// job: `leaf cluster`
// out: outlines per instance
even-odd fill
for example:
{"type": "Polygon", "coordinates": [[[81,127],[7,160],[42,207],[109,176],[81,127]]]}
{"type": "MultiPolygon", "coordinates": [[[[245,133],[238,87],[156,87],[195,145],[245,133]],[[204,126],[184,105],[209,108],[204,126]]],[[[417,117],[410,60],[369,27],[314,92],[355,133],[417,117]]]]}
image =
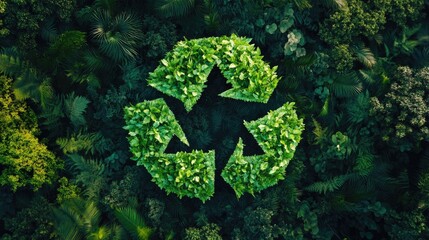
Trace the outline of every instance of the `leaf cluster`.
{"type": "Polygon", "coordinates": [[[371,98],[371,103],[372,107],[370,111],[371,115],[374,116],[382,127],[382,136],[383,140],[391,143],[402,151],[406,150],[410,150],[410,145],[417,147],[422,140],[429,141],[429,87],[429,67],[418,70],[413,70],[408,67],[399,67],[396,72],[389,90],[383,98],[379,98],[375,97],[371,98]]]}
{"type": "Polygon", "coordinates": [[[125,117],[126,125],[124,129],[128,130],[130,149],[133,155],[132,159],[137,161],[137,165],[144,165],[153,178],[153,180],[161,189],[165,189],[168,193],[172,192],[177,194],[180,197],[186,196],[199,198],[204,201],[208,199],[214,192],[214,183],[215,159],[214,150],[207,153],[200,151],[192,151],[191,153],[179,152],[175,154],[165,154],[164,152],[173,136],[176,135],[183,143],[188,144],[186,137],[183,132],[173,113],[162,98],[150,101],[145,101],[129,107],[125,107],[125,117]]]}
{"type": "Polygon", "coordinates": [[[150,74],[148,81],[149,85],[170,96],[177,98],[183,102],[187,111],[191,110],[201,96],[203,91],[206,86],[207,78],[215,64],[217,65],[227,80],[232,86],[232,88],[220,94],[220,96],[240,100],[266,103],[274,90],[280,78],[277,77],[276,71],[277,67],[272,68],[262,60],[260,50],[256,49],[253,45],[249,44],[250,40],[233,35],[230,37],[214,37],[197,39],[179,42],[172,51],[167,54],[166,58],[162,59],[160,64],[155,71],[150,74]]]}
{"type": "Polygon", "coordinates": [[[4,186],[8,186],[14,191],[22,187],[27,186],[35,190],[39,189],[45,183],[52,183],[56,177],[57,171],[62,168],[62,162],[51,152],[39,140],[35,135],[38,131],[36,119],[31,109],[22,101],[16,100],[12,92],[11,80],[3,76],[0,76],[0,129],[0,165],[2,170],[0,177],[0,185],[4,186]]]}
{"type": "Polygon", "coordinates": [[[255,138],[265,154],[247,157],[242,155],[244,146],[241,137],[234,152],[222,173],[222,177],[231,185],[239,198],[245,191],[253,194],[277,183],[279,180],[284,179],[284,172],[290,160],[292,159],[297,146],[301,139],[301,134],[304,129],[303,119],[299,119],[294,109],[294,103],[286,103],[280,108],[274,111],[269,112],[266,116],[254,121],[244,123],[246,127],[255,138]]]}

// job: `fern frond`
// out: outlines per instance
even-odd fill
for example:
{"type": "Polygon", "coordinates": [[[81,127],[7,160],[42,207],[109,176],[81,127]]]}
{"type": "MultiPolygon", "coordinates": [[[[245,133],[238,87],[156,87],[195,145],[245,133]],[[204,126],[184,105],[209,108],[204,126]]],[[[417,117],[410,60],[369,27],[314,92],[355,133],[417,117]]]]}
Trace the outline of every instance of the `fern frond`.
{"type": "Polygon", "coordinates": [[[4,48],[0,53],[0,73],[2,73],[6,75],[11,77],[15,77],[20,76],[20,75],[24,70],[28,68],[27,64],[21,60],[20,54],[18,52],[15,48],[4,48]]]}
{"type": "Polygon", "coordinates": [[[84,192],[88,199],[97,199],[100,191],[105,181],[104,175],[105,171],[105,166],[100,161],[96,160],[86,160],[81,156],[77,154],[68,154],[67,157],[69,161],[67,163],[71,172],[75,173],[75,181],[82,184],[85,188],[84,192]]]}
{"type": "Polygon", "coordinates": [[[326,181],[320,182],[316,182],[306,187],[305,186],[305,190],[312,192],[316,192],[320,194],[325,194],[328,192],[332,192],[338,189],[348,180],[349,176],[347,175],[341,175],[332,178],[326,181]]]}
{"type": "Polygon", "coordinates": [[[79,133],[75,133],[70,136],[66,138],[58,138],[56,141],[57,145],[59,145],[64,154],[75,153],[79,151],[85,151],[85,153],[89,153],[94,154],[96,150],[96,143],[102,139],[102,135],[99,133],[87,133],[77,132],[79,133]]]}
{"type": "Polygon", "coordinates": [[[101,219],[101,213],[94,202],[84,200],[79,198],[75,198],[66,201],[62,203],[60,207],[53,209],[54,216],[56,221],[55,222],[56,231],[62,239],[83,239],[83,235],[89,236],[93,233],[99,232],[100,228],[98,227],[101,219]]]}
{"type": "Polygon", "coordinates": [[[353,167],[353,171],[349,174],[349,178],[347,182],[347,188],[352,190],[356,192],[364,192],[372,194],[380,181],[383,181],[385,176],[383,172],[380,171],[380,166],[377,166],[375,159],[376,156],[369,152],[362,151],[358,155],[355,162],[353,167]]]}
{"type": "MultiPolygon", "coordinates": [[[[77,154],[68,154],[67,156],[70,161],[70,165],[71,169],[75,174],[88,173],[92,174],[94,176],[103,174],[105,169],[104,170],[104,165],[100,162],[96,160],[86,160],[81,156],[77,154]]],[[[85,183],[88,184],[90,183],[85,183]]]]}
{"type": "Polygon", "coordinates": [[[47,104],[40,114],[38,114],[39,119],[39,123],[53,132],[61,130],[62,129],[57,129],[59,128],[61,123],[60,120],[61,118],[65,117],[65,112],[64,114],[63,107],[62,98],[58,97],[59,96],[54,96],[51,102],[47,104]]]}
{"type": "Polygon", "coordinates": [[[375,158],[376,157],[372,154],[367,152],[362,152],[364,153],[359,153],[356,159],[356,162],[354,167],[353,168],[353,169],[358,175],[363,176],[367,176],[373,171],[375,163],[374,164],[375,158]]]}
{"type": "Polygon", "coordinates": [[[43,109],[46,105],[47,101],[53,97],[53,89],[49,78],[42,74],[34,68],[30,66],[29,62],[22,61],[19,53],[13,47],[8,49],[3,49],[0,53],[0,72],[6,75],[14,78],[14,84],[13,82],[14,91],[16,98],[22,100],[29,98],[36,102],[40,103],[43,109]]]}
{"type": "Polygon", "coordinates": [[[342,74],[338,74],[333,77],[333,82],[330,86],[330,90],[334,93],[335,96],[340,97],[350,97],[354,96],[358,94],[362,91],[362,84],[359,79],[355,71],[342,74]]]}
{"type": "Polygon", "coordinates": [[[65,97],[64,101],[65,111],[66,109],[66,114],[70,120],[73,125],[73,126],[77,127],[86,124],[86,123],[85,119],[83,115],[85,112],[87,107],[90,102],[86,97],[80,96],[75,96],[74,92],[65,97]]]}
{"type": "Polygon", "coordinates": [[[319,145],[320,144],[326,139],[327,127],[325,128],[324,129],[318,121],[313,118],[312,119],[314,127],[313,132],[313,133],[315,137],[315,144],[319,145]]]}
{"type": "Polygon", "coordinates": [[[190,12],[193,8],[195,5],[195,0],[161,0],[159,6],[158,4],[157,10],[160,15],[164,17],[179,17],[184,16],[190,12]]]}
{"type": "Polygon", "coordinates": [[[41,106],[46,106],[48,102],[50,102],[54,96],[54,91],[52,87],[50,79],[46,79],[38,86],[37,91],[38,95],[39,93],[40,102],[41,106]]]}
{"type": "Polygon", "coordinates": [[[328,96],[325,100],[323,106],[319,115],[319,116],[323,116],[321,117],[328,115],[329,111],[330,101],[330,96],[328,96]]]}
{"type": "Polygon", "coordinates": [[[363,93],[360,93],[353,101],[349,101],[346,109],[348,118],[346,119],[350,122],[356,124],[360,123],[367,119],[368,117],[370,106],[371,108],[370,101],[369,92],[367,91],[363,93]]]}
{"type": "Polygon", "coordinates": [[[373,67],[376,63],[377,62],[374,55],[369,48],[367,48],[362,44],[357,44],[352,47],[353,52],[356,56],[359,61],[367,67],[369,68],[373,67]]]}
{"type": "Polygon", "coordinates": [[[116,209],[114,213],[116,217],[123,227],[132,235],[138,239],[142,240],[146,240],[149,239],[153,231],[150,227],[147,226],[143,218],[139,215],[135,209],[131,208],[127,207],[129,208],[124,208],[116,209]]]}

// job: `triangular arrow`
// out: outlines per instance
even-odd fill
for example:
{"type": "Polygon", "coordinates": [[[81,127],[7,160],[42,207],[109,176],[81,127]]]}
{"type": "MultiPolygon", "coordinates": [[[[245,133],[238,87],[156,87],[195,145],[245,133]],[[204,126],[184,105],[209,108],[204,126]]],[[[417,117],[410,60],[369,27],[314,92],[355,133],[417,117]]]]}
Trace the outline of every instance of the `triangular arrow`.
{"type": "Polygon", "coordinates": [[[177,121],[173,113],[164,100],[160,98],[155,100],[138,103],[134,106],[124,107],[126,126],[123,128],[129,131],[129,139],[131,153],[135,156],[131,159],[137,161],[137,165],[141,165],[144,164],[145,157],[164,152],[172,138],[175,134],[184,144],[189,145],[188,141],[181,127],[177,121]]]}
{"type": "Polygon", "coordinates": [[[244,145],[241,138],[239,140],[235,150],[221,174],[225,181],[232,186],[238,198],[245,192],[253,194],[274,185],[280,180],[284,179],[285,170],[289,162],[293,157],[296,148],[301,139],[301,134],[304,129],[303,119],[299,119],[294,109],[294,103],[287,103],[278,109],[270,112],[265,116],[259,119],[249,122],[244,122],[245,126],[254,137],[264,152],[264,155],[248,156],[243,156],[243,151],[244,145]]]}
{"type": "Polygon", "coordinates": [[[250,39],[242,38],[235,35],[228,37],[214,37],[204,38],[182,41],[177,44],[173,50],[168,53],[165,58],[161,60],[161,64],[151,73],[148,79],[149,85],[166,94],[176,98],[183,102],[188,113],[199,99],[206,86],[207,79],[215,64],[217,65],[227,80],[232,86],[232,88],[220,94],[220,96],[239,100],[266,103],[269,99],[277,84],[280,79],[276,73],[276,67],[271,68],[268,63],[264,62],[260,50],[250,43],[250,39]]]}
{"type": "Polygon", "coordinates": [[[124,108],[126,125],[125,129],[129,131],[129,136],[130,150],[133,155],[132,159],[137,161],[137,165],[143,165],[153,177],[153,181],[162,189],[164,189],[168,192],[174,192],[180,197],[184,196],[197,197],[204,201],[210,198],[214,192],[215,156],[214,151],[204,152],[195,150],[190,153],[180,152],[173,154],[168,154],[164,153],[173,136],[176,135],[184,144],[189,145],[185,135],[174,114],[163,99],[158,99],[150,101],[146,101],[124,108]]]}

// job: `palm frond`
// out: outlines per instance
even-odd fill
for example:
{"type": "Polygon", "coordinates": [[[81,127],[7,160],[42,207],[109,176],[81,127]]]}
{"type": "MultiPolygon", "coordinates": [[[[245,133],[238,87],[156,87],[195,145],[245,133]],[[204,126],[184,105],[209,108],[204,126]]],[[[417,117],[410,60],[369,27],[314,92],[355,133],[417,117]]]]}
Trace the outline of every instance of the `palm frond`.
{"type": "Polygon", "coordinates": [[[93,87],[98,88],[100,87],[100,81],[94,72],[98,69],[99,64],[102,64],[102,67],[106,67],[102,70],[107,69],[107,66],[111,66],[109,63],[108,59],[102,59],[104,58],[97,59],[89,57],[85,52],[83,55],[83,61],[72,64],[66,71],[66,75],[72,82],[80,84],[86,84],[93,87]],[[87,58],[91,58],[90,60],[87,58]],[[95,62],[88,62],[93,61],[95,62]]]}
{"type": "Polygon", "coordinates": [[[83,125],[86,123],[85,119],[83,115],[85,112],[87,107],[90,102],[86,97],[80,96],[75,96],[74,92],[65,97],[64,100],[64,104],[66,112],[66,114],[70,120],[72,124],[76,127],[83,125]]]}
{"type": "Polygon", "coordinates": [[[335,96],[340,97],[352,97],[358,94],[362,91],[362,84],[355,71],[342,74],[337,74],[333,76],[333,82],[330,86],[330,90],[333,92],[335,96]]]}
{"type": "Polygon", "coordinates": [[[101,9],[107,11],[112,15],[113,15],[116,10],[117,8],[118,10],[117,1],[118,0],[95,0],[94,3],[94,7],[98,9],[101,9]]]}
{"type": "Polygon", "coordinates": [[[88,201],[85,205],[85,209],[83,212],[82,217],[82,221],[85,232],[89,233],[91,232],[95,232],[94,230],[98,229],[99,224],[101,220],[100,218],[101,214],[95,203],[92,201],[88,201]]]}
{"type": "Polygon", "coordinates": [[[376,80],[374,76],[373,77],[373,72],[370,70],[362,70],[362,69],[358,71],[360,76],[364,83],[373,84],[377,81],[376,80]]]}
{"type": "Polygon", "coordinates": [[[156,9],[161,16],[166,17],[179,17],[184,16],[190,12],[193,8],[195,5],[195,0],[161,0],[159,4],[156,9]]]}
{"type": "Polygon", "coordinates": [[[55,22],[53,18],[51,18],[43,23],[43,24],[40,31],[41,38],[47,42],[50,43],[54,41],[58,35],[57,29],[55,27],[55,22]]]}
{"type": "Polygon", "coordinates": [[[75,199],[70,199],[62,203],[60,207],[53,209],[54,216],[55,220],[55,225],[57,234],[63,239],[83,239],[83,236],[89,236],[93,233],[99,232],[100,228],[98,227],[101,220],[101,213],[94,202],[85,200],[78,198],[73,198],[75,199]]]}
{"type": "Polygon", "coordinates": [[[67,239],[74,240],[78,240],[82,239],[82,233],[80,232],[78,224],[77,224],[75,219],[78,219],[73,212],[71,212],[61,209],[53,209],[53,214],[56,221],[54,222],[55,230],[55,231],[58,235],[60,239],[69,240],[67,239]]]}
{"type": "Polygon", "coordinates": [[[106,11],[95,11],[92,16],[93,26],[92,33],[93,37],[100,40],[101,39],[106,38],[107,34],[111,27],[113,21],[112,17],[110,13],[106,11]]]}
{"type": "Polygon", "coordinates": [[[111,227],[111,239],[114,240],[119,240],[126,239],[126,233],[124,229],[120,226],[116,224],[113,224],[111,227]]]}
{"type": "Polygon", "coordinates": [[[370,49],[366,47],[362,44],[357,44],[352,47],[353,54],[354,53],[359,61],[364,65],[369,68],[373,67],[376,63],[377,62],[374,55],[370,49]]]}
{"type": "Polygon", "coordinates": [[[418,46],[425,44],[429,42],[429,36],[427,35],[418,36],[418,32],[422,29],[422,24],[418,24],[410,28],[407,27],[403,29],[403,30],[400,37],[395,37],[393,42],[393,46],[395,50],[398,54],[402,53],[406,55],[411,55],[415,50],[418,46]]]}
{"type": "Polygon", "coordinates": [[[138,239],[142,240],[146,240],[149,239],[153,231],[150,227],[147,226],[144,220],[138,213],[135,209],[131,208],[127,207],[129,208],[124,208],[116,209],[114,213],[116,217],[123,227],[132,235],[138,239]]]}
{"type": "Polygon", "coordinates": [[[341,175],[332,178],[326,181],[318,182],[316,182],[306,187],[305,186],[305,190],[312,192],[315,192],[321,194],[325,194],[328,192],[332,192],[338,189],[348,180],[349,176],[347,175],[341,175]]]}
{"type": "Polygon", "coordinates": [[[101,226],[96,229],[95,230],[95,231],[90,233],[86,235],[86,239],[89,240],[97,240],[112,239],[111,237],[113,233],[112,234],[112,230],[109,227],[105,226],[101,226]]]}
{"type": "Polygon", "coordinates": [[[429,66],[429,47],[426,47],[422,48],[416,48],[413,52],[412,56],[414,60],[415,65],[418,67],[424,67],[429,66]]]}
{"type": "Polygon", "coordinates": [[[219,28],[219,24],[221,23],[220,15],[218,13],[216,4],[215,4],[210,0],[204,0],[204,11],[203,9],[204,15],[204,22],[208,28],[209,29],[213,31],[215,31],[219,28]]]}
{"type": "Polygon", "coordinates": [[[389,183],[393,185],[396,189],[401,190],[408,190],[410,186],[409,175],[408,177],[408,172],[407,170],[403,170],[396,178],[390,177],[388,180],[389,183]]]}
{"type": "Polygon", "coordinates": [[[127,12],[123,12],[121,13],[115,17],[113,24],[115,26],[117,33],[118,31],[125,40],[126,38],[129,43],[137,44],[136,40],[137,42],[142,37],[142,33],[141,30],[142,24],[139,19],[135,14],[127,12]]]}
{"type": "Polygon", "coordinates": [[[82,218],[81,214],[85,208],[85,201],[81,199],[77,198],[75,199],[70,199],[63,202],[59,208],[54,208],[53,210],[55,222],[54,221],[57,234],[59,235],[61,239],[74,239],[79,240],[83,238],[83,231],[81,218],[82,218]]]}
{"type": "Polygon", "coordinates": [[[101,69],[106,66],[105,63],[106,65],[105,59],[102,58],[97,52],[91,51],[87,51],[83,53],[83,59],[84,59],[86,64],[85,65],[90,73],[101,69]]]}
{"type": "Polygon", "coordinates": [[[348,5],[346,0],[320,0],[319,2],[328,7],[335,9],[343,9],[347,8],[348,5]]]}
{"type": "Polygon", "coordinates": [[[311,8],[312,7],[311,2],[312,1],[306,0],[293,0],[293,2],[296,6],[298,9],[302,10],[307,8],[311,8]]]}
{"type": "Polygon", "coordinates": [[[132,13],[124,12],[113,18],[107,11],[96,11],[93,16],[93,27],[92,34],[99,44],[100,50],[114,61],[119,62],[125,62],[136,57],[137,55],[136,46],[142,35],[141,24],[138,17],[132,13]]]}

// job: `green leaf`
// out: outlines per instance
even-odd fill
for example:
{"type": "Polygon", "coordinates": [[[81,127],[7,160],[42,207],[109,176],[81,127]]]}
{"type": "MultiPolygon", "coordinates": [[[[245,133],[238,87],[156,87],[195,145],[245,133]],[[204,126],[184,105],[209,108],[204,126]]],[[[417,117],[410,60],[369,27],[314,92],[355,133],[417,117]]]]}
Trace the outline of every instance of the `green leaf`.
{"type": "Polygon", "coordinates": [[[259,27],[263,27],[265,25],[265,21],[262,19],[260,18],[256,20],[255,25],[259,27]]]}
{"type": "Polygon", "coordinates": [[[293,24],[294,23],[293,18],[288,18],[286,19],[285,19],[280,22],[279,29],[281,33],[285,33],[293,24]]]}
{"type": "Polygon", "coordinates": [[[272,23],[272,24],[266,26],[265,31],[270,34],[274,34],[277,29],[278,28],[276,23],[272,23]]]}
{"type": "Polygon", "coordinates": [[[225,181],[231,185],[239,198],[244,192],[255,193],[275,184],[283,178],[284,171],[293,156],[296,146],[301,139],[300,135],[304,129],[303,119],[299,119],[293,107],[295,103],[286,103],[280,108],[270,112],[265,116],[259,119],[249,122],[244,122],[245,126],[254,137],[263,150],[265,154],[256,156],[243,156],[243,151],[244,145],[240,137],[235,149],[226,166],[223,170],[221,174],[225,181]],[[283,117],[287,115],[287,120],[283,117]]]}
{"type": "Polygon", "coordinates": [[[114,211],[115,216],[121,224],[131,235],[140,240],[147,240],[151,238],[149,237],[153,234],[154,230],[147,226],[143,218],[138,213],[135,209],[128,207],[127,208],[123,208],[117,209],[114,211]]]}

